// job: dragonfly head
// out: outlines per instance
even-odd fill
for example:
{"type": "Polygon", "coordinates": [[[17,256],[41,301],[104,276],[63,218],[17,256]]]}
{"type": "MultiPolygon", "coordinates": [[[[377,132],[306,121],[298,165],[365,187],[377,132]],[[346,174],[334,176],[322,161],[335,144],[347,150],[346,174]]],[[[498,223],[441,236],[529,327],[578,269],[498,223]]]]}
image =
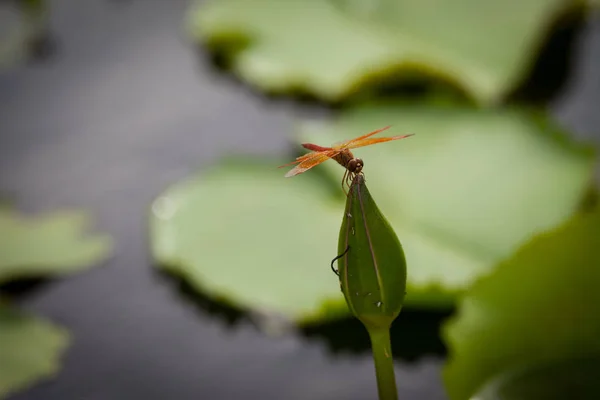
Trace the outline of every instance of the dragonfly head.
{"type": "Polygon", "coordinates": [[[363,168],[364,164],[362,159],[358,158],[353,158],[348,162],[347,169],[352,173],[357,174],[361,172],[363,168]]]}

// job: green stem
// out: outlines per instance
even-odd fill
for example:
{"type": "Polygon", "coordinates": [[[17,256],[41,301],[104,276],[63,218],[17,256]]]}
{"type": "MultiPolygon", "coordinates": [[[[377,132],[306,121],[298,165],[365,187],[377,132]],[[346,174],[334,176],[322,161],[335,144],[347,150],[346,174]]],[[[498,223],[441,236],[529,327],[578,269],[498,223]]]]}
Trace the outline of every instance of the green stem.
{"type": "Polygon", "coordinates": [[[397,400],[398,398],[395,377],[393,360],[391,348],[390,336],[388,327],[383,328],[378,327],[367,328],[370,337],[375,367],[378,390],[379,396],[379,400],[397,400]]]}

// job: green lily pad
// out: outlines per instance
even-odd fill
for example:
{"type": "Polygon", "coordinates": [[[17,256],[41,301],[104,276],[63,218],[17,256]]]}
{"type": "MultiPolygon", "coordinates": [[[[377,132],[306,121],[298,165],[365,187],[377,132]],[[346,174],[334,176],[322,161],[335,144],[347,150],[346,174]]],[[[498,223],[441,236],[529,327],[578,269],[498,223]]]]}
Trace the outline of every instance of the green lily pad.
{"type": "Polygon", "coordinates": [[[42,40],[47,33],[48,23],[49,22],[46,2],[43,0],[17,0],[14,4],[6,2],[6,6],[0,3],[0,70],[13,68],[21,63],[29,57],[33,51],[33,47],[42,40]]]}
{"type": "MultiPolygon", "coordinates": [[[[344,112],[335,123],[305,123],[300,125],[301,140],[326,145],[357,136],[388,124],[394,125],[389,134],[416,133],[412,138],[357,149],[353,154],[364,159],[364,171],[370,190],[402,242],[407,259],[409,287],[405,305],[446,305],[476,278],[490,269],[535,234],[554,227],[568,219],[577,209],[593,180],[594,156],[590,148],[570,143],[565,135],[538,115],[514,109],[498,111],[477,111],[464,107],[440,104],[434,107],[397,103],[361,107],[344,112]]],[[[318,167],[340,175],[340,167],[333,161],[318,167]]],[[[293,179],[303,180],[303,175],[293,179]]]]}
{"type": "Polygon", "coordinates": [[[239,307],[269,312],[278,312],[299,320],[311,318],[328,298],[336,300],[340,308],[345,307],[337,278],[330,269],[329,262],[336,256],[337,238],[344,206],[337,197],[333,197],[328,186],[319,184],[316,174],[301,182],[283,179],[283,171],[275,166],[285,163],[279,159],[263,163],[226,161],[198,176],[174,186],[156,200],[152,205],[151,236],[153,255],[164,268],[185,278],[191,285],[215,298],[239,307]]]}
{"type": "Polygon", "coordinates": [[[15,279],[51,276],[77,272],[87,268],[92,264],[105,259],[112,251],[113,243],[111,238],[105,235],[83,236],[85,230],[91,219],[85,212],[71,211],[63,211],[32,217],[20,215],[15,211],[3,205],[0,209],[0,283],[15,279]]]}
{"type": "MultiPolygon", "coordinates": [[[[552,231],[538,236],[522,247],[515,255],[504,262],[491,274],[477,282],[469,291],[460,303],[458,315],[445,328],[445,336],[451,351],[451,359],[444,372],[445,381],[451,399],[467,399],[489,382],[510,371],[593,357],[600,359],[600,246],[600,208],[593,212],[576,216],[569,222],[552,231]]],[[[526,387],[524,382],[512,388],[526,387]]]]}
{"type": "Polygon", "coordinates": [[[21,313],[4,302],[0,302],[0,398],[4,398],[12,393],[26,388],[35,382],[54,376],[59,368],[59,359],[67,347],[69,340],[69,334],[63,329],[43,320],[21,313]]]}
{"type": "MultiPolygon", "coordinates": [[[[365,160],[365,173],[371,194],[396,231],[406,253],[408,274],[406,306],[444,308],[452,305],[456,297],[477,278],[535,234],[560,224],[575,212],[592,179],[594,157],[589,148],[574,145],[547,123],[516,110],[482,112],[458,107],[432,107],[389,104],[350,110],[332,124],[306,123],[301,125],[303,138],[322,145],[353,137],[390,123],[409,128],[416,136],[403,140],[359,149],[354,153],[365,160]]],[[[151,219],[152,252],[159,265],[186,279],[192,286],[214,298],[239,307],[281,313],[301,323],[348,315],[336,276],[330,270],[329,263],[337,254],[337,240],[345,199],[340,186],[343,169],[331,160],[308,172],[290,179],[284,179],[285,170],[274,168],[285,161],[264,160],[252,162],[224,162],[167,190],[154,204],[151,219]]]]}
{"type": "Polygon", "coordinates": [[[524,78],[553,20],[576,3],[569,0],[470,0],[457,1],[383,0],[376,1],[336,0],[300,0],[290,1],[268,0],[214,0],[209,2],[199,2],[190,12],[189,23],[193,36],[217,52],[228,56],[236,73],[252,85],[269,92],[303,91],[327,101],[339,101],[374,83],[388,80],[413,79],[416,74],[433,76],[452,83],[483,105],[498,102],[524,78]]]}
{"type": "Polygon", "coordinates": [[[581,357],[575,359],[551,363],[544,365],[527,368],[515,371],[510,371],[495,379],[484,387],[474,398],[484,400],[553,400],[576,399],[600,399],[600,357],[581,357]]]}

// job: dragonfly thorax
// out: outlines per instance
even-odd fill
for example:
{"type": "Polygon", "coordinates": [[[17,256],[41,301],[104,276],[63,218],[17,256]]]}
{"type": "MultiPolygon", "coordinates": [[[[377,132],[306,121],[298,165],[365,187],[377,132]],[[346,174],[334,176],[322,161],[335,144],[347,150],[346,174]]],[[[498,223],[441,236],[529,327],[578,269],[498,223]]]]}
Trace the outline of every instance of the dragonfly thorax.
{"type": "Polygon", "coordinates": [[[345,168],[352,173],[357,174],[361,172],[364,165],[363,160],[359,158],[355,158],[351,151],[346,149],[332,158],[345,168]]]}

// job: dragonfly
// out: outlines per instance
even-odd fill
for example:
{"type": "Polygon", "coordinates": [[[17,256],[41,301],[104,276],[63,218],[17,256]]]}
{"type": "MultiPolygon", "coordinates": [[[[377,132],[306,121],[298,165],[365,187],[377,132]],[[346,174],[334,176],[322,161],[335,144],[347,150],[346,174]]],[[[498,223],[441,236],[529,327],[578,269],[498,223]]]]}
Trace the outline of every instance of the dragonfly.
{"type": "Polygon", "coordinates": [[[291,177],[303,173],[316,166],[330,159],[333,159],[346,169],[342,181],[342,188],[346,194],[345,184],[349,187],[355,176],[362,173],[364,165],[363,160],[354,156],[350,150],[353,149],[370,145],[389,141],[402,139],[415,135],[413,134],[408,134],[396,136],[379,138],[371,138],[375,135],[390,128],[392,126],[387,126],[356,138],[339,143],[330,147],[325,147],[310,143],[303,143],[302,146],[312,152],[298,157],[292,162],[278,167],[280,168],[296,164],[298,164],[286,174],[285,177],[291,177]]]}

